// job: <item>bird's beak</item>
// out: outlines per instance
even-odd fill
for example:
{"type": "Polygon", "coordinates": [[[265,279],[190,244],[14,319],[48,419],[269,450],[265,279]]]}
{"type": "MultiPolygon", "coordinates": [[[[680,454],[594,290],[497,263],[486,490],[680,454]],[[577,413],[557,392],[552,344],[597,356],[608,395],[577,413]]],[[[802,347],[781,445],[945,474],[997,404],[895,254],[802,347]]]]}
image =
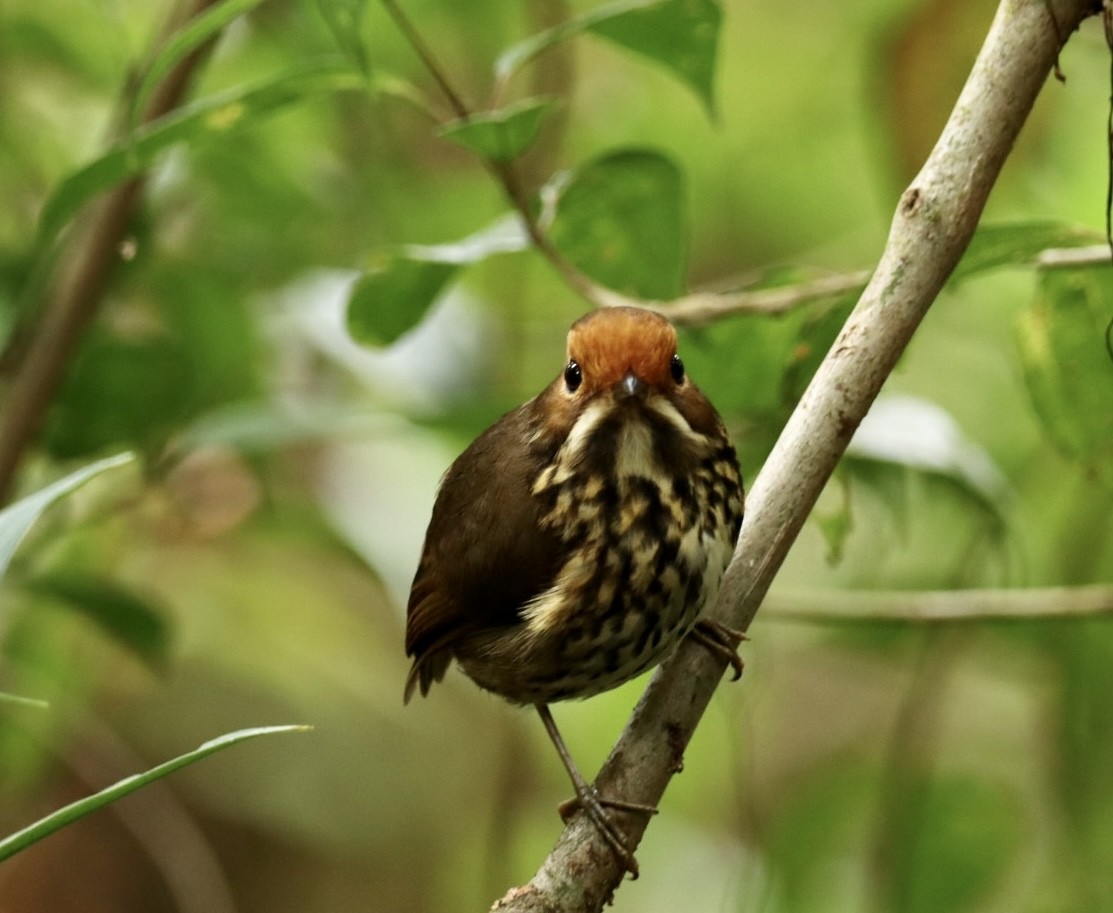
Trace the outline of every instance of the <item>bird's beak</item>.
{"type": "Polygon", "coordinates": [[[633,397],[642,395],[645,391],[645,383],[631,371],[626,374],[617,386],[619,394],[625,397],[633,397]]]}

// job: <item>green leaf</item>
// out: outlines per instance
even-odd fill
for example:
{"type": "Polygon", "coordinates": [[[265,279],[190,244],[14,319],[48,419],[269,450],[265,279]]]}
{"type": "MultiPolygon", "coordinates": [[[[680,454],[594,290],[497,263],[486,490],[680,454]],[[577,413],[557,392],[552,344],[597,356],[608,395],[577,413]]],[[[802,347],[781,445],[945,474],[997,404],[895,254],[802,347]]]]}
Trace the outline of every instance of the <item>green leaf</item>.
{"type": "Polygon", "coordinates": [[[675,163],[659,153],[646,150],[626,150],[602,156],[573,173],[567,181],[552,184],[549,190],[555,194],[556,213],[549,232],[552,242],[574,265],[594,280],[617,291],[651,300],[671,300],[683,293],[686,273],[687,242],[682,175],[675,163]]]}
{"type": "Polygon", "coordinates": [[[298,65],[277,76],[199,100],[139,129],[104,154],[63,180],[48,199],[40,216],[38,242],[41,248],[56,235],[82,205],[96,194],[116,185],[148,168],[162,151],[179,142],[195,143],[220,138],[267,115],[316,95],[365,87],[364,81],[346,65],[329,60],[298,65]]]}
{"type": "Polygon", "coordinates": [[[87,616],[117,642],[133,651],[153,668],[158,669],[164,666],[167,659],[170,640],[170,629],[162,613],[132,592],[111,581],[78,573],[69,572],[40,575],[24,582],[24,587],[30,592],[61,602],[87,616]]]}
{"type": "Polygon", "coordinates": [[[308,731],[309,726],[283,725],[239,730],[206,742],[196,749],[157,766],[143,773],[128,777],[88,797],[75,801],[0,841],[0,861],[5,860],[31,845],[65,826],[126,796],[149,784],[215,753],[246,741],[267,735],[289,732],[308,731]]]}
{"type": "Polygon", "coordinates": [[[479,113],[464,119],[451,122],[440,131],[440,135],[470,149],[482,157],[497,162],[506,162],[518,156],[536,139],[542,123],[555,106],[555,98],[528,98],[499,109],[479,113]]]}
{"type": "Polygon", "coordinates": [[[1106,348],[1105,333],[1113,308],[1113,278],[1107,265],[1072,269],[1055,268],[1042,271],[1036,301],[1017,318],[1016,339],[1027,388],[1036,412],[1052,442],[1064,453],[1084,463],[1102,483],[1113,487],[1113,363],[1106,348]]]}
{"type": "Polygon", "coordinates": [[[189,413],[196,399],[195,378],[180,339],[161,335],[145,339],[119,339],[103,329],[95,329],[84,341],[49,414],[44,436],[51,455],[63,459],[78,458],[114,447],[146,449],[158,446],[189,413]]]}
{"type": "Polygon", "coordinates": [[[378,346],[390,345],[420,322],[431,305],[458,269],[456,265],[412,259],[402,253],[385,256],[383,262],[366,273],[356,282],[348,302],[347,323],[349,331],[355,340],[364,344],[378,346]]]}
{"type": "Polygon", "coordinates": [[[222,0],[191,19],[162,46],[142,76],[130,104],[127,120],[129,131],[137,128],[154,90],[174,67],[189,54],[213,38],[230,23],[262,2],[264,0],[222,0]]]}
{"type": "Polygon", "coordinates": [[[662,0],[662,2],[639,4],[616,16],[596,20],[589,27],[592,32],[650,59],[662,66],[696,93],[710,116],[714,118],[715,104],[713,84],[718,41],[721,27],[722,11],[717,0],[662,0]]]}
{"type": "Polygon", "coordinates": [[[18,545],[29,529],[47,508],[57,500],[75,490],[97,475],[108,470],[131,462],[135,458],[131,453],[125,453],[94,462],[37,492],[12,504],[0,512],[0,578],[5,574],[18,545]]]}
{"type": "Polygon", "coordinates": [[[983,226],[979,227],[959,264],[948,281],[957,283],[975,274],[1004,266],[1028,264],[1042,252],[1049,249],[1086,246],[1101,242],[1102,235],[1090,229],[1048,221],[1030,222],[983,226]]]}
{"type": "Polygon", "coordinates": [[[529,240],[519,218],[510,213],[480,231],[457,242],[440,245],[407,245],[383,255],[380,261],[356,282],[348,302],[347,321],[349,331],[356,341],[375,346],[389,345],[418,324],[446,285],[462,266],[476,262],[494,254],[516,252],[527,249],[529,240]]]}
{"type": "Polygon", "coordinates": [[[714,109],[713,78],[722,17],[721,7],[717,0],[619,0],[591,10],[515,44],[498,57],[495,67],[496,78],[503,83],[525,64],[553,45],[588,30],[653,60],[694,90],[710,114],[714,109]]]}
{"type": "Polygon", "coordinates": [[[365,45],[360,32],[366,7],[366,0],[317,0],[317,4],[322,16],[336,40],[341,50],[356,66],[363,74],[370,73],[370,66],[365,45]]]}

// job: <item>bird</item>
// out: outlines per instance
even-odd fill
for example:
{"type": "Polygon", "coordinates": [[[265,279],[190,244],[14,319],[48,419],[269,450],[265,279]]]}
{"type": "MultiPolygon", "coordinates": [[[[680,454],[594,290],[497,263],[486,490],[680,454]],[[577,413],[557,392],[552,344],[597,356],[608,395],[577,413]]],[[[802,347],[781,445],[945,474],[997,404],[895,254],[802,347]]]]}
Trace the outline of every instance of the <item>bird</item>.
{"type": "Polygon", "coordinates": [[[453,660],[478,686],[514,704],[535,706],[573,784],[576,798],[561,808],[565,817],[578,807],[590,817],[632,877],[638,877],[638,862],[608,808],[653,814],[655,807],[609,800],[597,794],[577,768],[548,707],[554,702],[591,696],[616,687],[661,662],[687,635],[726,657],[738,678],[743,668],[737,649],[744,635],[701,615],[713,602],[737,540],[743,516],[743,485],[736,453],[719,414],[688,375],[677,349],[677,331],[665,317],[642,307],[608,307],[589,312],[570,325],[565,361],[553,381],[535,397],[499,418],[461,453],[441,479],[408,602],[404,650],[413,660],[404,687],[405,702],[442,679],[453,660]]]}

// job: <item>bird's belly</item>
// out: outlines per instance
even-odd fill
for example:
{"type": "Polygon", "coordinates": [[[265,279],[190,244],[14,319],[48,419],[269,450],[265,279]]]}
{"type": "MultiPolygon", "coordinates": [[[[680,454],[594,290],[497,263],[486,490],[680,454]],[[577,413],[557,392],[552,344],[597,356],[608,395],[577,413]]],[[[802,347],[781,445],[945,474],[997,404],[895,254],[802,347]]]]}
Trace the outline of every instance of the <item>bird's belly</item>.
{"type": "Polygon", "coordinates": [[[681,511],[657,490],[624,492],[621,511],[607,513],[614,519],[605,526],[594,522],[591,510],[579,512],[584,530],[553,585],[523,610],[524,623],[496,631],[486,631],[460,644],[455,653],[464,671],[481,686],[518,703],[545,703],[587,697],[620,685],[661,661],[687,632],[717,592],[720,579],[732,551],[735,530],[725,515],[719,523],[713,510],[681,511]]]}

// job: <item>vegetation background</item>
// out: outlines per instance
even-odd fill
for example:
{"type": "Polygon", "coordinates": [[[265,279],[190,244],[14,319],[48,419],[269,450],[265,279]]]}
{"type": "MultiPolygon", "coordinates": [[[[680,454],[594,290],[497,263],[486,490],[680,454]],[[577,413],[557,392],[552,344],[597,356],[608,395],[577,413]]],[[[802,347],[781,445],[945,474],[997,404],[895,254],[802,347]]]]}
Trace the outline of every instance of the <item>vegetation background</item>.
{"type": "MultiPolygon", "coordinates": [[[[510,885],[528,879],[555,839],[568,783],[535,718],[483,694],[455,672],[427,700],[402,708],[404,604],[439,475],[472,436],[561,370],[565,327],[589,305],[508,226],[459,245],[509,212],[503,187],[474,151],[444,137],[410,96],[414,87],[448,120],[436,83],[380,3],[340,0],[215,3],[229,19],[188,93],[195,111],[162,140],[126,143],[130,104],[172,5],[131,0],[9,0],[0,16],[0,322],[9,384],[58,276],[83,241],[80,203],[151,163],[150,182],[120,244],[105,295],[23,464],[17,495],[103,455],[134,449],[141,460],[103,475],[51,512],[22,547],[0,594],[0,835],[86,793],[234,728],[310,722],[313,734],[262,740],[189,768],[0,864],[0,911],[425,911],[483,909],[510,885]]],[[[617,893],[616,910],[911,911],[1113,911],[1113,630],[1107,618],[1064,618],[1075,590],[1065,589],[1038,620],[920,624],[826,618],[851,593],[885,591],[899,614],[903,592],[1078,586],[1113,580],[1113,369],[1102,338],[1113,308],[1109,267],[1037,268],[1038,251],[1102,241],[1109,57],[1098,23],[1087,24],[1061,58],[1066,84],[1049,84],[992,198],[970,257],[917,336],[758,615],[742,684],[722,688],[639,852],[643,876],[617,893]]],[[[556,98],[517,167],[525,186],[559,198],[553,241],[583,272],[627,292],[667,300],[688,289],[767,288],[868,269],[880,251],[894,204],[936,137],[995,11],[990,0],[854,0],[783,5],[731,2],[695,1],[669,4],[697,21],[703,50],[678,73],[650,35],[633,48],[596,29],[556,44],[509,82],[505,99],[556,98]]],[[[845,293],[805,302],[783,314],[737,314],[682,332],[689,371],[724,414],[751,479],[855,296],[845,293]]],[[[412,0],[404,9],[458,92],[478,109],[491,96],[493,64],[506,47],[599,5],[561,0],[490,4],[412,0]]],[[[645,682],[555,712],[582,768],[596,770],[645,682]]]]}

